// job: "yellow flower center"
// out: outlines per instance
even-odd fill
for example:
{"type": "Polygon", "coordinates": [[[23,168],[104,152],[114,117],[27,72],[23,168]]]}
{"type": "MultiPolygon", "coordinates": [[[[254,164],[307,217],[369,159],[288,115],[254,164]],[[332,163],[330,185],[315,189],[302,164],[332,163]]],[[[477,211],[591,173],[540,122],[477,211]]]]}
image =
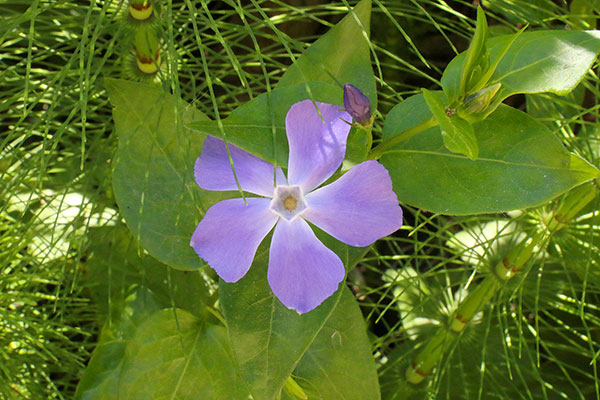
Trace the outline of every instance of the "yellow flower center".
{"type": "Polygon", "coordinates": [[[290,211],[295,210],[297,206],[297,200],[293,197],[290,195],[284,200],[283,204],[286,209],[290,211]]]}

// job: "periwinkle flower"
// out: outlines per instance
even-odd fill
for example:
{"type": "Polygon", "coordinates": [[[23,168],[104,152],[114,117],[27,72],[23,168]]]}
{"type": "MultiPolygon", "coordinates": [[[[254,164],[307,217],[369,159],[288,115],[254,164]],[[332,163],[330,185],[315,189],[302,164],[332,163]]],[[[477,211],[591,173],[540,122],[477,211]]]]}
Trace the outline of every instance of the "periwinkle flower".
{"type": "Polygon", "coordinates": [[[348,83],[344,85],[343,96],[344,106],[346,110],[352,117],[354,121],[362,125],[370,125],[372,116],[370,100],[361,92],[363,91],[348,83]]]}
{"type": "MultiPolygon", "coordinates": [[[[402,224],[402,214],[387,170],[376,161],[367,161],[355,166],[334,182],[319,188],[340,166],[344,158],[350,126],[342,120],[350,120],[350,116],[336,105],[304,100],[292,106],[286,116],[286,129],[289,146],[287,178],[281,169],[232,145],[228,145],[238,181],[243,191],[262,196],[223,200],[209,208],[193,234],[190,245],[226,282],[236,282],[244,276],[250,267],[258,247],[269,232],[274,228],[270,249],[267,278],[273,293],[287,307],[302,313],[312,310],[334,293],[345,276],[345,269],[342,260],[315,236],[309,222],[340,241],[353,246],[366,246],[398,229],[402,224]]],[[[198,185],[205,190],[238,190],[225,145],[222,140],[208,136],[195,166],[195,178],[198,185]]]]}

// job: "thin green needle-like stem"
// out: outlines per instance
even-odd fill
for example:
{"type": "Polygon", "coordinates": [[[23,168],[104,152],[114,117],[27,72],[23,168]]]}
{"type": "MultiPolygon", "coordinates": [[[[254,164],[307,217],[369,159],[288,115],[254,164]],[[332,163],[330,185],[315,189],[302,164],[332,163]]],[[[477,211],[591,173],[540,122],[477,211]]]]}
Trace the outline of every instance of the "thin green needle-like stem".
{"type": "Polygon", "coordinates": [[[507,253],[503,260],[498,263],[493,274],[489,274],[476,288],[471,291],[458,307],[447,325],[440,326],[435,335],[430,338],[427,343],[412,361],[405,373],[405,379],[412,384],[418,384],[424,380],[441,359],[453,340],[457,340],[460,334],[475,315],[485,307],[508,279],[513,278],[517,272],[521,270],[534,254],[535,247],[542,248],[547,245],[549,236],[560,230],[579,213],[597,196],[598,192],[594,182],[577,187],[567,194],[557,209],[544,222],[545,228],[522,240],[507,253]]]}
{"type": "Polygon", "coordinates": [[[418,125],[408,129],[395,136],[390,139],[383,142],[379,145],[374,148],[368,155],[367,159],[372,160],[377,160],[394,146],[430,128],[438,125],[437,121],[433,116],[418,125]]]}

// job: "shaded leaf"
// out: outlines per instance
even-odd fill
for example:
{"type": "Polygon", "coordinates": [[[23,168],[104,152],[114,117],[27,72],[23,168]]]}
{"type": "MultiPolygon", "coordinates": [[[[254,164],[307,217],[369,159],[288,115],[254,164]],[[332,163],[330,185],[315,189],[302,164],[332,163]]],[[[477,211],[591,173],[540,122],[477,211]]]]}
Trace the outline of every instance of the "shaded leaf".
{"type": "Polygon", "coordinates": [[[110,319],[119,318],[127,300],[138,288],[142,287],[152,294],[155,303],[162,308],[176,306],[198,315],[209,302],[209,295],[205,280],[198,271],[180,271],[161,263],[143,251],[139,246],[128,229],[124,225],[120,224],[114,227],[95,228],[90,231],[89,238],[91,245],[87,252],[84,266],[86,270],[85,282],[90,288],[91,295],[100,309],[102,317],[106,316],[110,319]]]}
{"type": "Polygon", "coordinates": [[[218,326],[207,325],[197,318],[182,310],[167,309],[154,313],[143,322],[132,335],[128,335],[118,342],[107,342],[97,348],[80,386],[77,399],[175,399],[248,399],[248,394],[234,367],[225,329],[218,326]]]}

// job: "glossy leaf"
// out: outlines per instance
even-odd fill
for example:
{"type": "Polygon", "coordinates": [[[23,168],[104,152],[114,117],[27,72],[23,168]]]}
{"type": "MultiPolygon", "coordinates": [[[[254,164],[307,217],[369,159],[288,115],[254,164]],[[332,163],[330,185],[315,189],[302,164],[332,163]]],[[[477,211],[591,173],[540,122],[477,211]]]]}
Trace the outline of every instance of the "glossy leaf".
{"type": "Polygon", "coordinates": [[[341,89],[344,84],[351,83],[362,91],[370,99],[373,111],[377,108],[377,99],[375,81],[371,67],[369,38],[370,30],[371,0],[362,0],[337,24],[308,48],[285,73],[277,84],[277,88],[281,88],[309,82],[324,82],[335,85],[341,89]]]}
{"type": "Polygon", "coordinates": [[[78,389],[77,399],[131,399],[135,398],[154,399],[193,399],[204,398],[228,400],[233,399],[248,399],[248,394],[235,369],[225,329],[221,327],[203,324],[201,320],[182,310],[166,309],[153,314],[143,321],[134,333],[116,341],[108,341],[99,346],[94,353],[87,372],[78,389]]]}
{"type": "MultiPolygon", "coordinates": [[[[396,146],[380,159],[389,171],[399,200],[420,208],[446,214],[469,214],[499,212],[540,205],[575,186],[599,176],[598,169],[565,149],[560,141],[543,125],[521,111],[502,105],[485,120],[473,125],[480,150],[478,160],[471,160],[464,156],[451,153],[445,148],[438,127],[431,128],[396,146]]],[[[431,113],[422,95],[416,95],[404,101],[392,109],[386,118],[383,136],[387,139],[430,118],[431,113]]]]}
{"type": "MultiPolygon", "coordinates": [[[[488,86],[500,82],[502,85],[495,106],[508,96],[518,93],[531,93],[550,92],[558,94],[565,94],[572,90],[581,80],[592,64],[596,56],[600,51],[600,31],[542,31],[524,32],[516,38],[512,35],[504,35],[489,40],[490,63],[493,64],[506,48],[508,41],[515,40],[503,55],[489,81],[488,86]]],[[[461,79],[461,74],[466,58],[466,53],[462,52],[448,64],[441,81],[444,92],[448,98],[454,98],[459,91],[461,79]]]]}
{"type": "Polygon", "coordinates": [[[105,86],[114,107],[113,113],[119,144],[114,160],[113,185],[116,199],[123,217],[136,238],[155,258],[176,268],[193,269],[204,265],[189,245],[190,237],[205,210],[222,197],[221,193],[203,191],[195,184],[193,176],[193,165],[200,153],[204,135],[183,128],[184,123],[192,120],[207,119],[204,115],[157,87],[123,80],[105,79],[105,86]]]}
{"type": "Polygon", "coordinates": [[[445,110],[444,104],[438,95],[423,88],[423,95],[426,102],[433,115],[439,124],[440,129],[445,147],[452,152],[463,154],[472,159],[476,159],[479,152],[477,140],[471,124],[457,115],[448,116],[445,110]]]}

